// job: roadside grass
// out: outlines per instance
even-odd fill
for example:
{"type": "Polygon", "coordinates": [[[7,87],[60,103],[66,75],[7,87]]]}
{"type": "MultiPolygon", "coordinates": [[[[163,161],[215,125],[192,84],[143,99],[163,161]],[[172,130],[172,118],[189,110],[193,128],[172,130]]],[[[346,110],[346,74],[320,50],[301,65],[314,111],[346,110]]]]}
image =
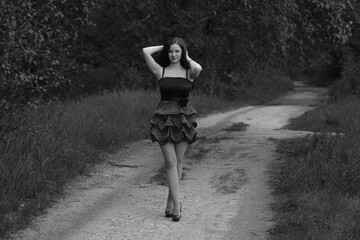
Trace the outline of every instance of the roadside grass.
{"type": "Polygon", "coordinates": [[[305,130],[315,132],[320,132],[349,133],[360,132],[360,108],[359,104],[360,100],[356,98],[352,97],[348,97],[335,101],[331,101],[324,105],[320,107],[313,110],[307,112],[298,118],[291,119],[289,124],[287,127],[288,129],[301,130],[305,130]]]}
{"type": "Polygon", "coordinates": [[[307,130],[319,132],[315,135],[300,138],[279,140],[277,150],[281,157],[273,166],[271,170],[271,183],[275,200],[273,207],[276,213],[276,225],[271,229],[270,239],[315,239],[319,240],[346,239],[360,239],[360,127],[359,117],[360,105],[360,99],[348,98],[334,102],[330,102],[291,121],[289,128],[295,130],[307,130]],[[328,134],[329,132],[342,134],[328,134]]]}
{"type": "MultiPolygon", "coordinates": [[[[159,99],[159,94],[154,91],[120,91],[91,96],[77,102],[54,103],[15,112],[1,118],[0,123],[0,132],[1,136],[0,145],[0,237],[12,230],[21,228],[26,226],[32,216],[37,215],[61,194],[62,187],[71,179],[80,174],[87,174],[92,165],[101,161],[101,153],[114,151],[131,141],[148,138],[149,122],[159,99]]],[[[231,102],[203,95],[192,96],[192,101],[200,116],[207,114],[219,109],[223,111],[245,105],[240,102],[231,102]]]]}
{"type": "MultiPolygon", "coordinates": [[[[40,106],[14,111],[0,118],[0,178],[0,237],[8,236],[10,232],[26,227],[30,220],[52,204],[62,193],[63,187],[76,176],[89,174],[92,166],[102,160],[100,155],[118,150],[127,143],[148,137],[149,122],[159,99],[159,93],[154,91],[140,91],[115,91],[91,96],[75,101],[61,103],[55,102],[40,106]]],[[[259,104],[269,100],[269,96],[274,98],[285,93],[291,85],[284,80],[282,84],[286,84],[286,88],[268,89],[259,89],[262,93],[270,91],[262,100],[253,88],[247,96],[247,100],[228,101],[219,98],[198,94],[191,97],[192,102],[200,117],[213,112],[230,110],[239,107],[244,106],[250,102],[259,104]]]]}
{"type": "Polygon", "coordinates": [[[249,125],[250,124],[246,124],[242,122],[238,122],[236,123],[232,123],[231,126],[228,127],[222,130],[226,131],[245,131],[249,125]]]}
{"type": "Polygon", "coordinates": [[[140,92],[114,92],[87,98],[83,101],[63,103],[51,103],[47,105],[15,113],[2,119],[1,127],[0,154],[0,236],[11,229],[21,228],[26,225],[32,215],[36,214],[50,204],[53,199],[60,194],[65,183],[78,174],[85,174],[91,165],[101,160],[99,155],[104,151],[112,151],[130,141],[146,137],[149,117],[157,100],[156,93],[152,92],[140,92]]]}

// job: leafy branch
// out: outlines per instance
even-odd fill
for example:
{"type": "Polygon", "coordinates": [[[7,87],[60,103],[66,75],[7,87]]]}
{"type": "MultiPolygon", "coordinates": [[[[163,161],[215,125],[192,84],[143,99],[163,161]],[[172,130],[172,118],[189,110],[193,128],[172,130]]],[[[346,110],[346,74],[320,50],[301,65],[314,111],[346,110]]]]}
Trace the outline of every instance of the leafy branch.
{"type": "Polygon", "coordinates": [[[20,26],[18,30],[19,30],[23,27],[30,21],[38,14],[49,6],[54,2],[57,0],[51,0],[50,2],[45,5],[40,9],[36,12],[30,17],[20,26]]]}

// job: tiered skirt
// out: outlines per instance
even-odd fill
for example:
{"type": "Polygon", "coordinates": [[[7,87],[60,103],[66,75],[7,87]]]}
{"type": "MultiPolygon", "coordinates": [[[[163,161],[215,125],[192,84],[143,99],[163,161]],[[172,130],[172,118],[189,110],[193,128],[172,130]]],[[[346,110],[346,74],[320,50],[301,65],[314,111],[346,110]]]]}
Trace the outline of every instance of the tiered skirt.
{"type": "Polygon", "coordinates": [[[150,136],[153,142],[158,142],[163,145],[169,142],[175,143],[182,142],[187,142],[190,144],[197,140],[197,133],[195,129],[197,127],[196,118],[195,119],[196,112],[192,105],[188,103],[184,106],[179,106],[178,101],[160,101],[154,114],[151,120],[150,136]]]}

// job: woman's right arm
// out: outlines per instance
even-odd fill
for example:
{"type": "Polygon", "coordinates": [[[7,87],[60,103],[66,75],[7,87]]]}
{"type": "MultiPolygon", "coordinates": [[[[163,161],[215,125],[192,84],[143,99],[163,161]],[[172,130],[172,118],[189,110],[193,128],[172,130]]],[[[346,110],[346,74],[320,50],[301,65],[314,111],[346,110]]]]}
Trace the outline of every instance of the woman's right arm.
{"type": "Polygon", "coordinates": [[[163,49],[163,45],[159,46],[152,46],[143,48],[142,51],[144,57],[147,64],[147,65],[152,73],[159,79],[161,78],[162,68],[154,59],[152,56],[152,54],[160,51],[163,49]]]}

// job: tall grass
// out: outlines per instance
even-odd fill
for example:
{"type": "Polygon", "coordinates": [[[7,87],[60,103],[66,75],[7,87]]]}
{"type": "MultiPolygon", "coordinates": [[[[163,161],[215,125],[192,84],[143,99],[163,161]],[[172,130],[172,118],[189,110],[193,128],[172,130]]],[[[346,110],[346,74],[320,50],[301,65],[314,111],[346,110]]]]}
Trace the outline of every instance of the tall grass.
{"type": "Polygon", "coordinates": [[[277,223],[272,232],[272,239],[360,239],[360,125],[359,119],[360,99],[348,98],[331,103],[305,114],[299,118],[291,121],[290,129],[318,131],[322,133],[307,137],[280,141],[278,149],[285,156],[285,160],[277,162],[272,170],[272,184],[276,201],[274,208],[277,213],[277,223]],[[341,134],[327,134],[329,132],[341,134]]]}
{"type": "Polygon", "coordinates": [[[343,98],[336,101],[331,101],[327,104],[320,107],[314,110],[307,112],[300,117],[299,118],[291,119],[289,125],[286,127],[290,129],[302,130],[306,130],[316,132],[335,132],[351,134],[360,132],[359,125],[360,127],[360,110],[359,99],[355,97],[346,97],[348,98],[343,98]]]}
{"type": "MultiPolygon", "coordinates": [[[[44,208],[60,193],[63,186],[70,179],[79,174],[85,174],[91,165],[101,160],[99,156],[103,152],[113,151],[127,143],[135,140],[147,138],[150,125],[150,120],[159,100],[159,93],[152,91],[122,91],[120,92],[111,92],[100,95],[92,96],[77,102],[53,103],[38,107],[15,112],[1,118],[0,163],[0,236],[12,228],[17,228],[25,225],[31,216],[37,213],[44,208]]],[[[244,104],[239,102],[229,102],[218,98],[201,95],[191,96],[193,104],[197,110],[199,116],[218,110],[223,111],[244,104]]]]}
{"type": "Polygon", "coordinates": [[[110,151],[130,141],[146,137],[151,113],[158,99],[155,92],[114,92],[99,96],[92,96],[83,101],[67,103],[53,103],[21,112],[14,113],[3,119],[1,131],[2,138],[0,144],[0,202],[1,232],[6,231],[8,227],[22,219],[26,222],[26,217],[38,211],[55,195],[61,192],[61,186],[74,176],[85,172],[88,166],[98,161],[100,151],[110,151]]]}
{"type": "MultiPolygon", "coordinates": [[[[159,93],[154,91],[115,91],[92,96],[76,101],[60,103],[55,102],[40,106],[11,112],[5,116],[0,116],[0,133],[2,137],[0,141],[0,236],[7,234],[10,230],[24,227],[32,216],[37,214],[51,203],[62,191],[64,184],[77,175],[86,174],[93,164],[99,162],[101,153],[115,151],[125,144],[135,140],[147,138],[150,125],[150,120],[159,100],[159,93]]],[[[220,98],[198,94],[191,96],[191,101],[200,116],[216,111],[223,111],[242,106],[250,102],[258,104],[285,93],[292,85],[283,78],[281,82],[276,81],[280,85],[286,85],[286,87],[274,86],[269,89],[270,84],[261,84],[246,91],[247,100],[237,101],[227,101],[220,98]],[[258,87],[258,92],[254,90],[258,87]]],[[[266,76],[258,76],[257,82],[264,82],[266,76]]],[[[275,81],[274,77],[270,81],[275,81]]]]}

